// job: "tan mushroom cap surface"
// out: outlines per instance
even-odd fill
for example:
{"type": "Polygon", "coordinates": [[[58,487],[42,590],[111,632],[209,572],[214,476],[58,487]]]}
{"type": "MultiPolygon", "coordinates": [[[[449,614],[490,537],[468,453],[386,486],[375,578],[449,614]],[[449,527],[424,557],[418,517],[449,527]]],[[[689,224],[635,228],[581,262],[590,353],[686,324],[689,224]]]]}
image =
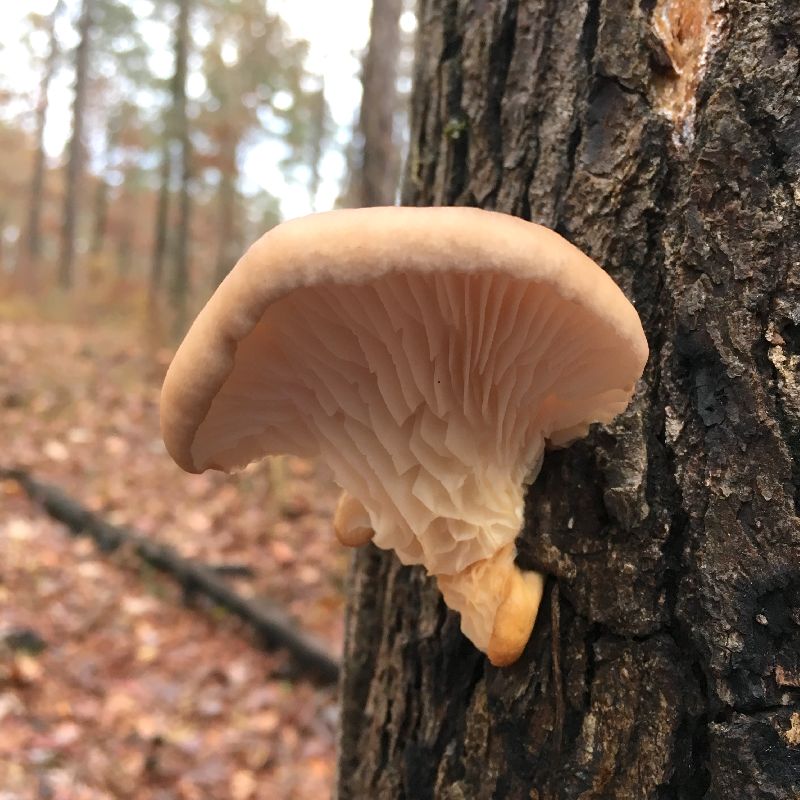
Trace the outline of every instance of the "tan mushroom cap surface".
{"type": "MultiPolygon", "coordinates": [[[[509,587],[541,584],[521,579],[510,549],[521,527],[524,483],[536,477],[546,442],[559,446],[585,434],[592,422],[608,422],[626,407],[647,358],[647,345],[637,313],[610,277],[584,254],[549,229],[505,215],[471,208],[389,208],[332,211],[287,222],[268,232],[247,251],[198,316],[170,365],[162,393],[162,431],[169,454],[186,470],[235,469],[271,453],[324,457],[338,482],[359,504],[359,527],[380,547],[395,550],[403,563],[421,563],[436,576],[448,576],[445,599],[462,614],[462,628],[485,653],[491,639],[528,625],[499,618],[499,608],[511,609],[527,603],[528,588],[513,597],[509,587]],[[490,571],[479,621],[470,620],[472,603],[458,599],[490,571]]],[[[498,662],[509,663],[516,645],[503,645],[498,662]]]]}

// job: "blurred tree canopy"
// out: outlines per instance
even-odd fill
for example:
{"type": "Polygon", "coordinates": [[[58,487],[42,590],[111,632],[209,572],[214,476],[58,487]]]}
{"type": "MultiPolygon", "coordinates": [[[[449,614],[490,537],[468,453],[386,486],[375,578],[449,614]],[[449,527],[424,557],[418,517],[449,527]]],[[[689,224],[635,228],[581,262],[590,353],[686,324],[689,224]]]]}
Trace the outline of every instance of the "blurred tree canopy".
{"type": "Polygon", "coordinates": [[[292,38],[284,21],[261,0],[55,0],[48,14],[29,13],[26,20],[27,71],[37,76],[36,93],[19,90],[12,75],[0,76],[0,245],[0,270],[25,286],[93,287],[105,278],[134,279],[148,285],[152,307],[167,306],[163,293],[169,291],[169,306],[184,318],[185,310],[223,278],[247,242],[279,219],[280,201],[263,188],[264,176],[243,176],[246,155],[255,147],[265,148],[287,179],[306,185],[311,205],[320,185],[320,163],[335,134],[321,77],[306,69],[308,43],[292,38]],[[70,132],[60,160],[47,159],[45,143],[53,92],[71,91],[70,132]]]}

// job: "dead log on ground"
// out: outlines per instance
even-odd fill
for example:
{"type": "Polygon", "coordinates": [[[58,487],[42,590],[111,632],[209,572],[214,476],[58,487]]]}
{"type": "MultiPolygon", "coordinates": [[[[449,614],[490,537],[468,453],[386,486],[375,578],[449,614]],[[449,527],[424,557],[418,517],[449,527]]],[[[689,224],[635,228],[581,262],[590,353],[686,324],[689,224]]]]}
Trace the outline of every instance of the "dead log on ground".
{"type": "Polygon", "coordinates": [[[307,676],[322,685],[336,684],[340,666],[316,639],[298,630],[297,624],[277,610],[256,599],[245,598],[224,582],[215,569],[185,558],[168,545],[156,542],[131,528],[111,524],[53,485],[36,480],[23,470],[0,469],[0,479],[12,479],[19,483],[31,499],[43,508],[50,516],[66,525],[74,535],[89,535],[103,552],[112,552],[122,545],[128,545],[136,555],[148,564],[177,580],[187,595],[201,595],[249,625],[268,649],[284,649],[290,654],[293,666],[292,677],[307,676]]]}

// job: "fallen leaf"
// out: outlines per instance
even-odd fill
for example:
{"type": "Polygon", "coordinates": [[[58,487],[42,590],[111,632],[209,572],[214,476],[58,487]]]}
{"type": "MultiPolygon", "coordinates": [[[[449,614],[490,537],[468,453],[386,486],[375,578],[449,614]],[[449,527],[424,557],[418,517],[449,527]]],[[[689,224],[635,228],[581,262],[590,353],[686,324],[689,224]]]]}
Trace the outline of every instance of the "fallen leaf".
{"type": "Polygon", "coordinates": [[[52,439],[45,442],[43,449],[44,454],[50,459],[57,462],[63,462],[69,460],[69,452],[65,445],[62,442],[52,439]]]}
{"type": "Polygon", "coordinates": [[[230,793],[232,800],[249,800],[254,794],[258,784],[255,774],[249,770],[238,770],[232,775],[230,783],[230,793]]]}

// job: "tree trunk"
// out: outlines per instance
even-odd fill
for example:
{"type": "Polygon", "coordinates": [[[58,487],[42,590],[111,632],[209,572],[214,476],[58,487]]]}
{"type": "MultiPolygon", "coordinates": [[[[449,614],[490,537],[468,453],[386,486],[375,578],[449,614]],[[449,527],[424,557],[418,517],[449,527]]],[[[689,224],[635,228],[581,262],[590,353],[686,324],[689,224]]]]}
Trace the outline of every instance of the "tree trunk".
{"type": "Polygon", "coordinates": [[[129,163],[124,168],[122,185],[117,203],[119,220],[116,232],[116,250],[117,272],[118,277],[125,278],[130,275],[135,249],[134,235],[136,215],[136,201],[139,167],[135,164],[129,163]]]}
{"type": "Polygon", "coordinates": [[[48,20],[47,27],[48,41],[48,52],[45,62],[40,84],[35,117],[35,150],[33,170],[31,179],[29,203],[24,250],[26,259],[24,281],[29,287],[34,287],[37,281],[38,262],[41,255],[41,213],[44,202],[44,183],[46,160],[44,145],[44,134],[47,116],[49,88],[56,69],[59,51],[55,28],[57,19],[62,10],[62,1],[58,0],[48,20]]]}
{"type": "Polygon", "coordinates": [[[408,204],[470,204],[509,212],[554,227],[604,266],[638,307],[651,345],[651,358],[633,405],[621,418],[563,451],[549,453],[528,498],[518,562],[551,576],[533,636],[518,664],[496,670],[460,635],[457,616],[445,610],[431,579],[370,546],[355,557],[344,663],[339,798],[734,798],[795,799],[800,791],[800,248],[799,88],[800,6],[793,0],[474,0],[421,0],[411,142],[403,199],[408,204]]]}
{"type": "Polygon", "coordinates": [[[71,288],[74,278],[74,267],[76,244],[76,231],[78,215],[78,199],[80,195],[80,183],[85,157],[83,137],[84,119],[87,95],[90,42],[93,23],[92,19],[94,0],[83,0],[78,27],[79,39],[75,54],[75,84],[72,114],[72,132],[68,148],[68,157],[62,227],[61,252],[59,262],[59,285],[65,289],[71,288]]]}
{"type": "Polygon", "coordinates": [[[186,92],[187,67],[190,32],[189,22],[190,18],[191,0],[178,0],[178,14],[175,33],[175,70],[172,82],[172,92],[175,136],[179,146],[180,160],[180,177],[178,207],[178,216],[175,232],[175,260],[171,288],[172,305],[175,316],[175,333],[181,334],[185,327],[189,286],[189,272],[188,268],[189,250],[190,218],[191,146],[190,142],[186,92]]]}
{"type": "Polygon", "coordinates": [[[110,188],[105,176],[107,171],[110,167],[117,136],[114,122],[110,119],[106,121],[103,160],[103,166],[96,178],[94,197],[94,223],[90,249],[91,255],[99,255],[105,248],[108,229],[109,197],[110,188]]]}
{"type": "Polygon", "coordinates": [[[236,210],[238,169],[237,164],[237,144],[232,131],[225,131],[221,145],[221,171],[219,187],[217,195],[218,211],[217,249],[215,275],[217,286],[222,281],[237,261],[240,250],[235,221],[236,210]]]}
{"type": "Polygon", "coordinates": [[[373,0],[370,40],[362,68],[362,100],[358,127],[361,139],[360,165],[357,170],[357,190],[356,205],[365,206],[394,205],[398,183],[399,161],[397,144],[394,137],[394,116],[397,110],[397,73],[400,44],[399,18],[402,11],[402,0],[373,0]]]}
{"type": "MultiPolygon", "coordinates": [[[[312,92],[309,98],[311,105],[310,123],[311,133],[311,146],[308,160],[310,172],[308,189],[311,208],[316,211],[316,200],[322,180],[321,170],[322,162],[328,143],[328,110],[325,95],[324,82],[318,89],[312,92]]],[[[395,173],[395,184],[398,178],[395,173]]]]}
{"type": "Polygon", "coordinates": [[[0,268],[4,269],[7,255],[7,247],[5,237],[5,233],[7,222],[7,213],[4,209],[0,209],[0,268]]]}
{"type": "Polygon", "coordinates": [[[109,187],[103,174],[96,176],[96,181],[94,203],[94,226],[90,251],[94,256],[104,252],[108,223],[109,199],[109,187]]]}
{"type": "Polygon", "coordinates": [[[165,126],[162,154],[159,175],[159,185],[156,215],[156,225],[148,290],[148,309],[154,311],[162,281],[164,263],[167,249],[171,167],[171,160],[169,126],[168,117],[165,126]]]}

